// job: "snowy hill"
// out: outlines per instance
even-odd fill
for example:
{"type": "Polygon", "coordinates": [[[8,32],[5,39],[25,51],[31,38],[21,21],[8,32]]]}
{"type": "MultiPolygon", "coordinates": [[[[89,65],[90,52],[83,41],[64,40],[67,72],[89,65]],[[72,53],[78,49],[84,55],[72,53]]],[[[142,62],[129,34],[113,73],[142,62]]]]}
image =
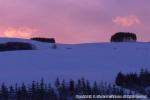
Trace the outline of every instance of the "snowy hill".
{"type": "Polygon", "coordinates": [[[77,79],[83,77],[84,77],[92,81],[96,80],[99,81],[104,80],[102,81],[113,82],[116,76],[119,71],[126,72],[136,72],[140,71],[141,68],[146,68],[150,71],[150,43],[100,43],[78,44],[57,44],[57,49],[53,49],[50,47],[51,43],[44,43],[31,40],[12,38],[14,39],[6,38],[1,38],[0,43],[11,42],[15,42],[17,41],[22,42],[26,42],[30,43],[35,46],[36,46],[37,50],[20,51],[16,51],[0,52],[0,78],[2,83],[2,81],[9,84],[13,84],[17,82],[30,82],[33,80],[39,80],[42,78],[49,82],[52,81],[58,77],[68,79],[77,79]]]}

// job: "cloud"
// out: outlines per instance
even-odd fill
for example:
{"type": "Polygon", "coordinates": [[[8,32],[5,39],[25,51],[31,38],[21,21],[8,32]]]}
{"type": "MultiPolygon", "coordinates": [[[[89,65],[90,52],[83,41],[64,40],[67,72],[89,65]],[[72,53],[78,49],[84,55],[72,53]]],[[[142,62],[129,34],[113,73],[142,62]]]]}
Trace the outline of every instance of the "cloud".
{"type": "Polygon", "coordinates": [[[32,37],[34,32],[37,32],[35,31],[37,30],[26,27],[22,27],[18,28],[9,28],[5,31],[4,31],[3,35],[7,37],[13,37],[24,38],[28,38],[32,37]]]}
{"type": "Polygon", "coordinates": [[[139,18],[137,17],[139,16],[134,15],[131,15],[127,16],[124,17],[122,16],[118,16],[112,20],[115,24],[120,25],[125,27],[129,27],[133,26],[137,24],[140,24],[141,22],[139,18]]]}

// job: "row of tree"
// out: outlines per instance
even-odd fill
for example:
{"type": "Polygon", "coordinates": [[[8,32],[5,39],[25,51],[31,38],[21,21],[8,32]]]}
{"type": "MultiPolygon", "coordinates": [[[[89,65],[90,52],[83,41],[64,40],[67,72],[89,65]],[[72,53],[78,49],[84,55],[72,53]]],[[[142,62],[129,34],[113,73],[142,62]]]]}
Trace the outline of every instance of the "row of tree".
{"type": "Polygon", "coordinates": [[[46,38],[38,37],[34,37],[32,38],[31,39],[31,40],[43,42],[48,43],[56,43],[55,38],[46,38]]]}
{"type": "Polygon", "coordinates": [[[8,42],[6,43],[1,43],[0,46],[0,51],[7,51],[20,50],[33,50],[34,48],[32,47],[34,46],[29,43],[21,42],[8,42]]]}
{"type": "Polygon", "coordinates": [[[132,86],[136,87],[134,86],[140,87],[138,86],[143,87],[145,87],[150,86],[150,72],[147,70],[141,69],[140,74],[134,73],[124,74],[120,72],[118,74],[116,80],[116,84],[120,86],[127,86],[134,87],[132,86]]]}
{"type": "MultiPolygon", "coordinates": [[[[87,80],[86,80],[83,78],[76,81],[72,80],[69,80],[67,83],[65,80],[61,80],[61,81],[57,78],[53,85],[49,84],[46,84],[43,79],[39,82],[37,82],[33,81],[32,84],[28,85],[25,85],[24,83],[20,86],[19,87],[16,83],[16,86],[12,86],[8,87],[3,83],[1,86],[0,91],[0,100],[77,100],[76,95],[119,95],[128,94],[130,93],[126,93],[123,89],[119,88],[114,85],[109,84],[102,82],[98,84],[99,83],[95,82],[92,84],[87,80]]],[[[109,100],[107,99],[96,99],[99,100],[109,100]]],[[[117,100],[115,99],[108,99],[111,100],[117,100]]],[[[128,100],[126,99],[120,99],[123,100],[128,100]]],[[[88,99],[83,99],[86,100],[90,100],[88,99]]],[[[92,100],[94,99],[89,99],[92,100]]],[[[81,98],[80,100],[82,100],[81,98]]]]}
{"type": "MultiPolygon", "coordinates": [[[[142,92],[140,93],[145,93],[145,89],[150,86],[150,71],[149,71],[145,69],[146,70],[142,69],[141,69],[140,73],[132,73],[124,74],[121,72],[119,72],[116,78],[116,85],[126,88],[131,89],[135,91],[142,92]]],[[[149,95],[150,95],[150,93],[146,94],[149,95]]]]}

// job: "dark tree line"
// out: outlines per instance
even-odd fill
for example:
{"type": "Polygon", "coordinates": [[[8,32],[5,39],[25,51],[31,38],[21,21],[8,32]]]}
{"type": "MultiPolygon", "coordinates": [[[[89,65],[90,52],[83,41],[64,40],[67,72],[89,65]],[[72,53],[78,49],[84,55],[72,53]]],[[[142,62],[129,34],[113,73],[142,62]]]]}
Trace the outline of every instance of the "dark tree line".
{"type": "MultiPolygon", "coordinates": [[[[17,85],[8,87],[3,83],[1,86],[0,91],[0,100],[78,100],[80,99],[75,98],[77,94],[78,95],[118,95],[129,94],[122,89],[117,87],[117,86],[105,83],[102,82],[98,84],[99,83],[95,82],[92,84],[87,80],[86,80],[83,78],[76,81],[72,80],[69,80],[68,82],[64,80],[60,80],[57,78],[53,85],[49,84],[46,84],[43,79],[39,82],[37,82],[33,81],[30,85],[25,85],[24,83],[20,86],[17,85]]],[[[98,100],[109,100],[107,99],[95,99],[98,100]]],[[[108,99],[111,100],[116,100],[116,99],[108,99]]],[[[128,100],[126,99],[120,99],[122,100],[128,100]]],[[[85,100],[90,100],[88,99],[83,99],[85,100]]],[[[118,98],[117,100],[120,100],[118,98]]],[[[89,99],[92,100],[94,99],[89,99]]]]}
{"type": "Polygon", "coordinates": [[[111,36],[111,40],[109,41],[114,42],[127,42],[136,41],[137,39],[137,38],[136,34],[127,32],[117,32],[119,33],[115,33],[115,34],[111,36]]]}
{"type": "MultiPolygon", "coordinates": [[[[142,69],[141,69],[140,73],[132,73],[124,74],[120,72],[118,74],[116,78],[116,85],[126,88],[130,89],[143,93],[145,93],[145,89],[150,86],[150,71],[142,69]]],[[[150,95],[150,93],[147,94],[150,95]]]]}
{"type": "Polygon", "coordinates": [[[127,86],[136,87],[134,86],[139,87],[145,87],[150,86],[150,72],[147,70],[141,69],[140,73],[139,74],[135,73],[124,74],[120,72],[118,74],[116,78],[116,84],[120,86],[127,86]]]}
{"type": "Polygon", "coordinates": [[[8,42],[6,43],[1,43],[0,46],[0,51],[7,51],[20,50],[33,50],[34,49],[32,45],[30,43],[20,42],[8,42]]]}
{"type": "Polygon", "coordinates": [[[53,38],[46,38],[38,37],[34,37],[30,39],[33,40],[43,42],[52,43],[56,43],[55,39],[53,38]]]}

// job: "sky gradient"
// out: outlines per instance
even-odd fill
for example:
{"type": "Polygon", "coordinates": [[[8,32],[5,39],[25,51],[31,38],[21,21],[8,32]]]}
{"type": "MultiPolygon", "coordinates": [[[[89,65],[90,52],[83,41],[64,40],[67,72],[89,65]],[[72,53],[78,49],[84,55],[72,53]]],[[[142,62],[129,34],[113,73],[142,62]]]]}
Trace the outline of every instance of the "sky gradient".
{"type": "Polygon", "coordinates": [[[72,43],[107,42],[109,41],[112,34],[122,31],[127,32],[131,32],[136,33],[139,41],[150,41],[150,0],[0,0],[0,37],[19,37],[23,38],[38,37],[38,36],[43,37],[52,37],[56,38],[56,41],[60,43],[72,43]]]}

